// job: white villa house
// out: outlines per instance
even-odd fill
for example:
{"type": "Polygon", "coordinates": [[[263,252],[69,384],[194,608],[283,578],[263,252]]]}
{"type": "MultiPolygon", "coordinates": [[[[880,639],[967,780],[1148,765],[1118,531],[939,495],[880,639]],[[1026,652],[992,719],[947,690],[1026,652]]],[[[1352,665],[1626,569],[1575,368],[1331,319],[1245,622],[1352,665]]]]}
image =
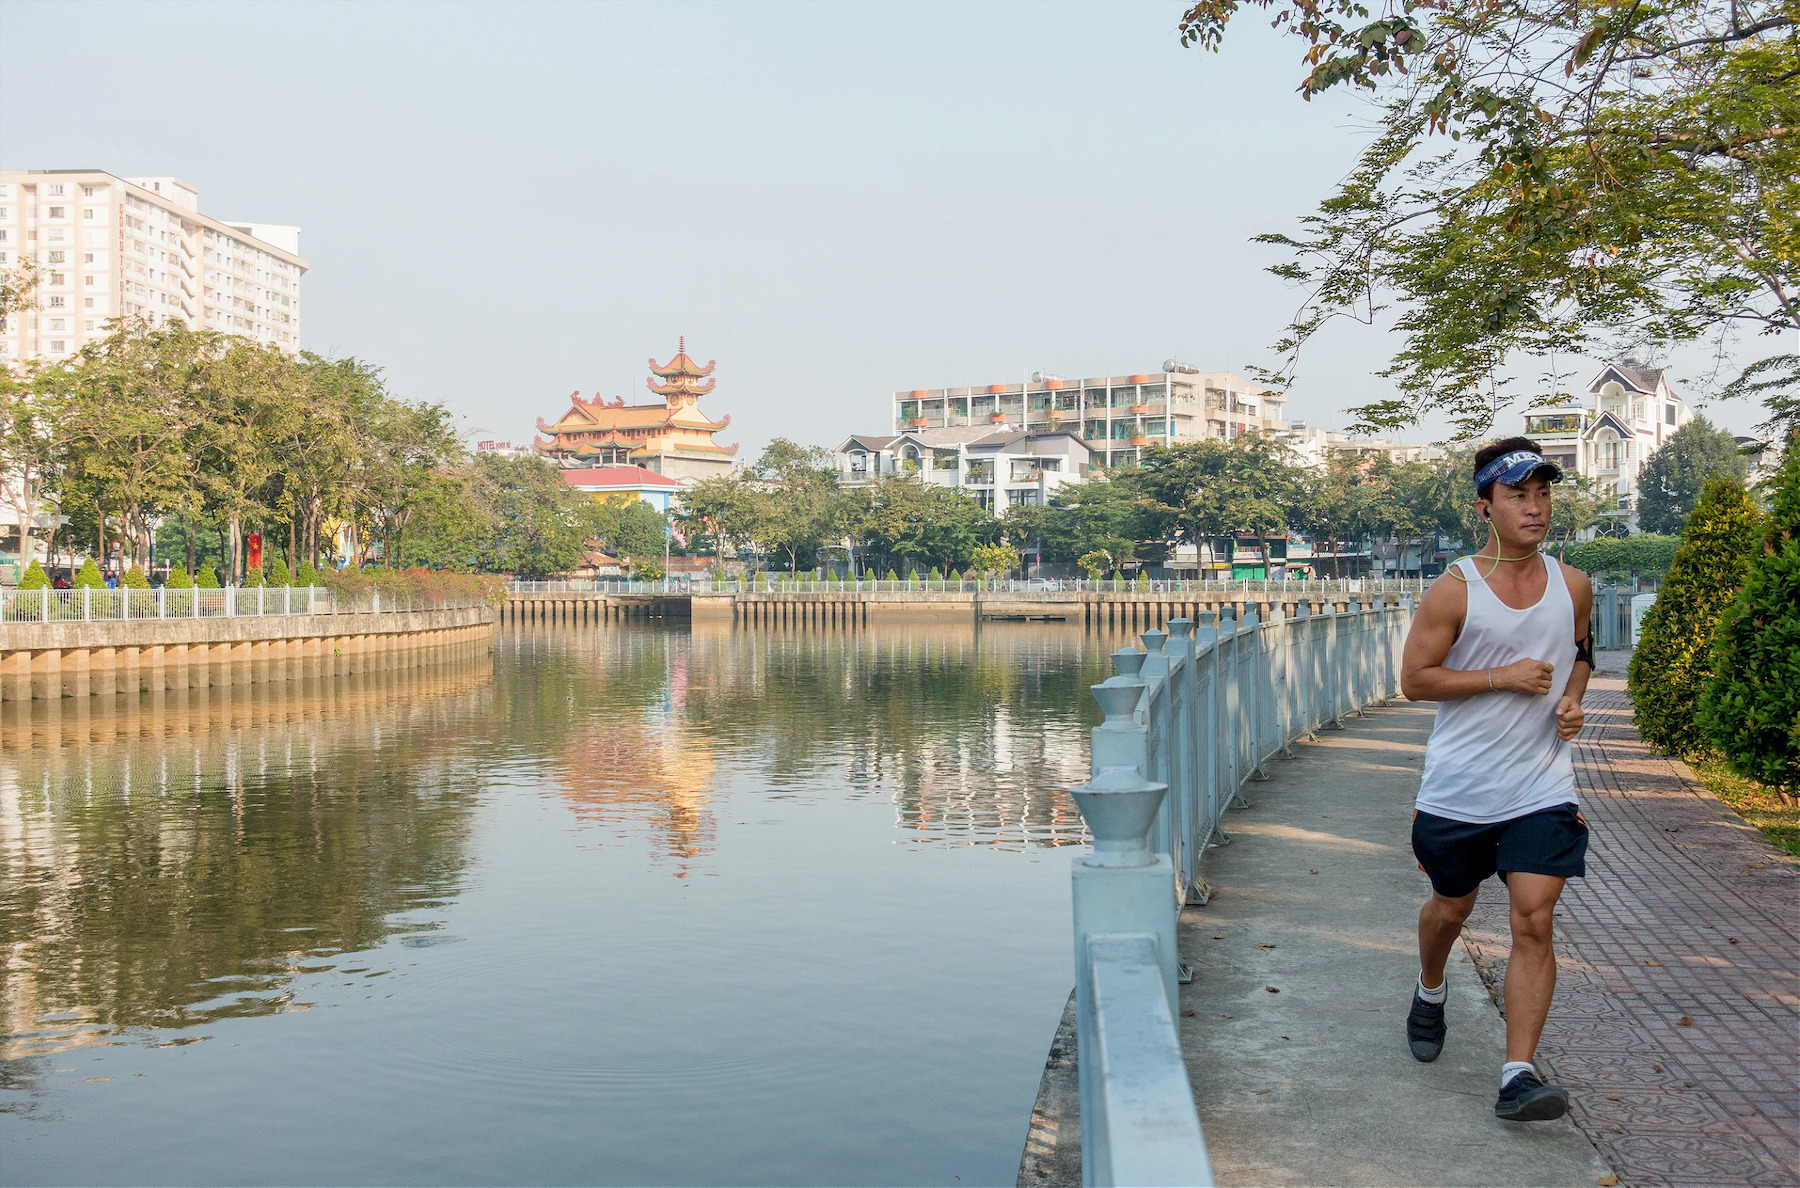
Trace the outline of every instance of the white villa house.
{"type": "Polygon", "coordinates": [[[1043,505],[1060,485],[1079,481],[1092,464],[1094,450],[1074,432],[1050,430],[1037,431],[993,425],[918,429],[896,434],[858,434],[847,439],[835,450],[842,482],[847,488],[866,485],[894,475],[913,476],[924,482],[963,490],[996,516],[1015,505],[1043,505]]]}
{"type": "Polygon", "coordinates": [[[1648,457],[1695,415],[1669,387],[1664,368],[1643,368],[1629,358],[1623,364],[1606,366],[1586,387],[1593,404],[1570,402],[1564,405],[1534,409],[1524,415],[1524,433],[1539,443],[1546,456],[1568,472],[1594,481],[1602,491],[1618,500],[1610,515],[1634,520],[1639,476],[1648,457]]]}

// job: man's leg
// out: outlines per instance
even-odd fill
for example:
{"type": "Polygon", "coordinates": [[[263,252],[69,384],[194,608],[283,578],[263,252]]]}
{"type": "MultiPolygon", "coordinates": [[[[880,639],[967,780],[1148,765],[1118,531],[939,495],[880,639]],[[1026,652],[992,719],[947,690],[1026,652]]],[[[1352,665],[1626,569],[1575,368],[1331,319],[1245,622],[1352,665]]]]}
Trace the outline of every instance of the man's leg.
{"type": "MultiPolygon", "coordinates": [[[[1556,983],[1556,966],[1553,944],[1554,910],[1566,881],[1563,877],[1515,872],[1506,877],[1511,903],[1512,946],[1504,986],[1507,1038],[1505,1055],[1508,1062],[1532,1062],[1549,1010],[1556,983]]],[[[1421,918],[1421,940],[1425,924],[1421,918]]]]}
{"type": "Polygon", "coordinates": [[[1450,952],[1475,904],[1478,890],[1461,897],[1449,898],[1434,892],[1422,907],[1418,927],[1421,980],[1429,989],[1444,985],[1444,970],[1450,952]]]}

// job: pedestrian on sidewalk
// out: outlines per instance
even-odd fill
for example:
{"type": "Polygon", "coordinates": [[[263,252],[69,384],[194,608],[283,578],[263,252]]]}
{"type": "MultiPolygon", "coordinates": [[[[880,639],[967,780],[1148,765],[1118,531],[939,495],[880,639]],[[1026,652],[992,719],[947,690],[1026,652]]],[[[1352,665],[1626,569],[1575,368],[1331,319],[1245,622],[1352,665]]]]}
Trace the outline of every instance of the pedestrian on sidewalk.
{"type": "Polygon", "coordinates": [[[1413,819],[1412,848],[1433,889],[1418,921],[1420,972],[1406,1026],[1412,1054],[1422,1062],[1436,1059],[1445,1043],[1445,964],[1486,878],[1498,873],[1510,898],[1511,952],[1505,980],[1506,1052],[1495,1115],[1522,1122],[1559,1118],[1569,1108],[1567,1091],[1541,1080],[1532,1062],[1555,989],[1554,912],[1567,878],[1584,876],[1588,830],[1578,806],[1570,742],[1584,722],[1581,703],[1593,665],[1588,643],[1592,591],[1581,572],[1539,552],[1551,521],[1551,488],[1563,475],[1532,440],[1516,436],[1484,446],[1473,462],[1476,512],[1490,527],[1482,550],[1455,563],[1424,595],[1405,643],[1401,683],[1405,697],[1439,703],[1413,819]]]}

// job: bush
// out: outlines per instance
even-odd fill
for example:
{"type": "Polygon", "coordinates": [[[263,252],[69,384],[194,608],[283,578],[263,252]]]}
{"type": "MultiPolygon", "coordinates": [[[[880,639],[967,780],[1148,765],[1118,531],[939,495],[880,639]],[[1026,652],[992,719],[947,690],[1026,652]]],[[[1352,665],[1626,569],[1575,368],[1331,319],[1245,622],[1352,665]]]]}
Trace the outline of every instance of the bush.
{"type": "Polygon", "coordinates": [[[73,588],[106,589],[105,580],[93,558],[88,558],[78,572],[73,583],[73,588]]]}
{"type": "Polygon", "coordinates": [[[1695,506],[1658,597],[1644,619],[1639,641],[1630,661],[1628,680],[1641,736],[1653,745],[1680,756],[1698,756],[1706,751],[1706,741],[1695,718],[1700,695],[1712,678],[1712,643],[1716,624],[1743,582],[1760,527],[1758,512],[1744,486],[1729,477],[1709,479],[1695,506]]]}
{"type": "Polygon", "coordinates": [[[942,581],[942,575],[939,569],[934,565],[930,571],[927,579],[932,582],[938,582],[942,581]]]}
{"type": "Polygon", "coordinates": [[[666,570],[660,561],[653,559],[632,561],[631,577],[637,580],[648,581],[661,581],[666,575],[666,570]]]}
{"type": "Polygon", "coordinates": [[[194,587],[195,583],[184,567],[172,567],[165,584],[168,589],[190,589],[194,587]]]}
{"type": "Polygon", "coordinates": [[[202,589],[220,589],[220,582],[217,574],[211,565],[202,565],[199,570],[194,580],[194,587],[202,589]]]}
{"type": "Polygon", "coordinates": [[[962,575],[958,570],[953,568],[949,573],[949,581],[959,583],[963,580],[962,575]]]}
{"type": "Polygon", "coordinates": [[[247,570],[243,583],[244,588],[259,588],[265,585],[263,572],[260,567],[247,570]]]}
{"type": "Polygon", "coordinates": [[[886,580],[890,582],[896,582],[899,580],[896,572],[891,566],[886,575],[886,580]]]}
{"type": "Polygon", "coordinates": [[[19,581],[19,590],[36,590],[49,588],[51,584],[48,576],[39,561],[34,558],[19,581]]]}
{"type": "Polygon", "coordinates": [[[276,557],[269,568],[269,574],[268,579],[270,584],[277,587],[284,587],[294,585],[292,577],[285,561],[279,557],[276,557]]]}
{"type": "Polygon", "coordinates": [[[122,585],[131,589],[150,589],[150,583],[146,574],[142,567],[134,564],[123,574],[122,585]]]}
{"type": "Polygon", "coordinates": [[[309,560],[300,565],[294,579],[294,584],[307,587],[321,584],[319,571],[309,560]]]}
{"type": "Polygon", "coordinates": [[[342,600],[363,602],[379,591],[384,602],[409,601],[415,605],[442,606],[452,601],[483,602],[496,606],[503,604],[509,595],[505,580],[496,576],[424,569],[394,570],[372,568],[359,570],[327,571],[317,584],[329,588],[342,600]]]}
{"type": "Polygon", "coordinates": [[[1722,617],[1715,634],[1712,679],[1699,700],[1700,729],[1736,774],[1778,789],[1791,790],[1800,784],[1800,439],[1789,442],[1785,458],[1774,483],[1772,506],[1760,552],[1752,556],[1742,589],[1722,617]]]}
{"type": "Polygon", "coordinates": [[[1668,571],[1681,537],[1644,534],[1621,539],[1602,538],[1570,547],[1561,556],[1567,563],[1595,577],[1622,578],[1634,576],[1658,580],[1668,571]]]}

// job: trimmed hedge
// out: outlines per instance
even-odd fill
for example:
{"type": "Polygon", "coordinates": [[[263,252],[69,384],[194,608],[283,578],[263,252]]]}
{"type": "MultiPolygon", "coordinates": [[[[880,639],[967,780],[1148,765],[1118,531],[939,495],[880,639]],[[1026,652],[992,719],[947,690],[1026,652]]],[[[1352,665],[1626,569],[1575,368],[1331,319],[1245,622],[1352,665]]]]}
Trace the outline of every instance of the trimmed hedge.
{"type": "Polygon", "coordinates": [[[1723,616],[1716,631],[1713,656],[1714,676],[1699,699],[1700,728],[1736,774],[1784,791],[1800,787],[1800,439],[1788,444],[1783,465],[1774,482],[1772,506],[1760,552],[1752,557],[1743,587],[1723,616]]]}
{"type": "Polygon", "coordinates": [[[1732,478],[1715,477],[1703,488],[1656,601],[1643,620],[1640,638],[1629,665],[1628,681],[1640,734],[1650,744],[1683,757],[1704,755],[1709,746],[1695,716],[1700,696],[1712,678],[1712,643],[1716,626],[1743,582],[1750,556],[1760,534],[1760,516],[1745,487],[1732,478]]]}
{"type": "Polygon", "coordinates": [[[18,588],[22,590],[34,590],[50,588],[51,583],[47,574],[38,560],[34,559],[29,565],[20,580],[18,588]]]}
{"type": "Polygon", "coordinates": [[[1562,553],[1562,560],[1592,576],[1618,578],[1635,576],[1653,579],[1659,579],[1668,571],[1680,542],[1680,537],[1643,534],[1622,539],[1602,538],[1570,547],[1562,553]]]}
{"type": "Polygon", "coordinates": [[[73,588],[106,589],[106,584],[104,578],[93,558],[88,558],[81,567],[77,574],[73,583],[73,588]]]}
{"type": "Polygon", "coordinates": [[[384,600],[404,600],[429,606],[442,606],[451,601],[478,601],[498,606],[506,602],[509,592],[505,580],[496,576],[424,569],[392,570],[380,568],[331,571],[321,575],[317,584],[331,589],[342,598],[363,600],[379,592],[384,600]]]}

